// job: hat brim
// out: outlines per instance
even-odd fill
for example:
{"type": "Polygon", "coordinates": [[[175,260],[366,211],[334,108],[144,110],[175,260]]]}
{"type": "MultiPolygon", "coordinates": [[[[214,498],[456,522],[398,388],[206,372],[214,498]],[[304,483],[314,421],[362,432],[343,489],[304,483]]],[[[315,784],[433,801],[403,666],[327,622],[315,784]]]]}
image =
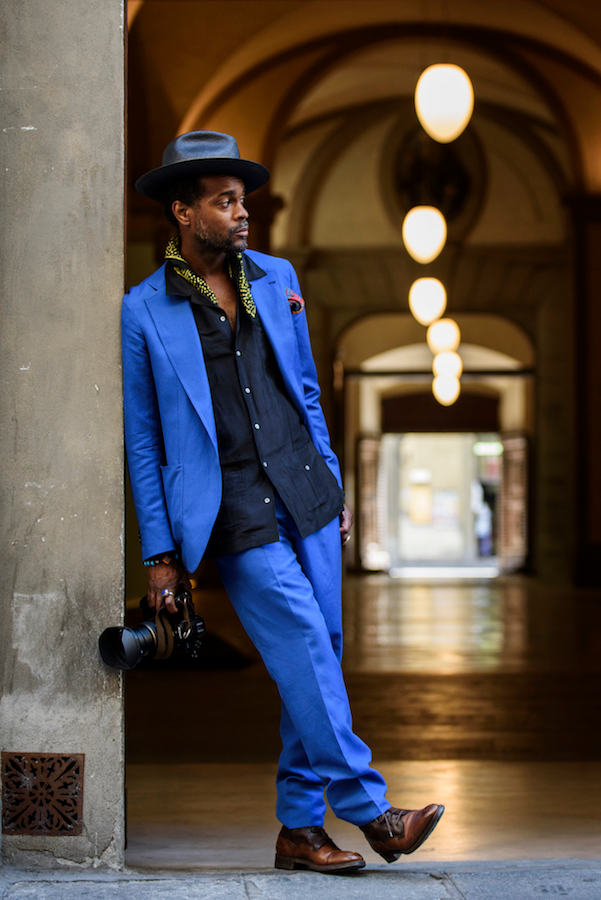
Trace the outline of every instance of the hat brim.
{"type": "Polygon", "coordinates": [[[184,160],[154,169],[137,179],[134,185],[137,191],[153,200],[162,201],[168,184],[177,179],[194,175],[227,175],[240,178],[245,184],[246,192],[249,193],[264,185],[270,177],[269,172],[264,166],[252,160],[229,158],[194,159],[184,160]]]}

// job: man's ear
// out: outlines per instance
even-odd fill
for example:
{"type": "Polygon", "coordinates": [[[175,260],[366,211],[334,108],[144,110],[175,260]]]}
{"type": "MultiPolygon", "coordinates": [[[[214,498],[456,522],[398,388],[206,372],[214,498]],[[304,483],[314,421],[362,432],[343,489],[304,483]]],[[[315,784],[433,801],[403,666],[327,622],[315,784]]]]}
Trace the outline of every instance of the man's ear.
{"type": "Polygon", "coordinates": [[[173,214],[179,225],[186,227],[189,227],[190,223],[190,207],[181,200],[175,200],[172,204],[171,209],[173,214]]]}

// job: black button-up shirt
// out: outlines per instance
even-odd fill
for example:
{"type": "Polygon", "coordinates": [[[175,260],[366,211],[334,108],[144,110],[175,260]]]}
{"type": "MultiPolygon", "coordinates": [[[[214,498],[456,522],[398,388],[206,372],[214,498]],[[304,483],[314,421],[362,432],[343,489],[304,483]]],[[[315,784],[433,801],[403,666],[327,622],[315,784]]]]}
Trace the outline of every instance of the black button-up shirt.
{"type": "MultiPolygon", "coordinates": [[[[217,556],[238,552],[278,540],[274,500],[277,492],[290,513],[300,534],[304,537],[320,528],[342,511],[343,495],[337,481],[316,449],[298,412],[288,395],[270,343],[258,315],[251,317],[238,299],[235,333],[222,309],[197,291],[168,264],[166,271],[166,293],[189,297],[202,347],[212,398],[222,475],[222,502],[207,549],[207,556],[217,556]]],[[[264,273],[253,263],[249,275],[261,277],[264,273]]]]}

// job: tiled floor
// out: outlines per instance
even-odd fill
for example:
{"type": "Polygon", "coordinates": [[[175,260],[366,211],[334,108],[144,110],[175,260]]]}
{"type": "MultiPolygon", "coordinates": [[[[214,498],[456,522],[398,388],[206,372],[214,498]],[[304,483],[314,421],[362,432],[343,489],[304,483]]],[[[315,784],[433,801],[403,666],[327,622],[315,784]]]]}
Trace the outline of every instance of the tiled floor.
{"type": "MultiPolygon", "coordinates": [[[[390,797],[403,805],[420,806],[433,800],[446,803],[446,813],[430,839],[411,860],[426,861],[582,858],[601,857],[601,763],[537,763],[435,760],[431,761],[385,762],[381,768],[390,786],[390,797]]],[[[236,869],[271,866],[277,829],[274,817],[275,792],[273,787],[274,765],[264,763],[244,764],[174,764],[170,766],[135,764],[128,770],[129,822],[128,861],[129,865],[173,869],[222,867],[236,869]]],[[[371,864],[383,861],[370,850],[359,830],[329,815],[326,827],[339,846],[360,851],[371,864]]]]}
{"type": "MultiPolygon", "coordinates": [[[[389,781],[391,802],[405,806],[444,801],[448,809],[436,832],[418,853],[421,860],[601,857],[601,597],[592,593],[546,587],[518,578],[479,583],[410,584],[378,576],[347,578],[345,588],[345,667],[357,730],[372,746],[375,762],[389,781]]],[[[277,693],[253,653],[220,591],[206,591],[197,601],[210,629],[248,657],[252,664],[242,669],[177,672],[137,671],[127,676],[129,864],[162,867],[249,867],[270,865],[275,835],[273,775],[279,746],[277,693]]],[[[331,818],[328,825],[339,844],[366,851],[365,839],[352,826],[331,818]]],[[[368,849],[365,859],[378,860],[368,849]]]]}

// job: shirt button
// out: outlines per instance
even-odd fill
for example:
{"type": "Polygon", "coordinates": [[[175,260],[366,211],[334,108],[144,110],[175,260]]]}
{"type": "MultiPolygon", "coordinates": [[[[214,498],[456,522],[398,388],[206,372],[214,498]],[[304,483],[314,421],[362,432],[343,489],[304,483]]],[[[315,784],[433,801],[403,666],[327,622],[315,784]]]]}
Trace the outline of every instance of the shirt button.
{"type": "Polygon", "coordinates": [[[235,353],[236,356],[239,357],[241,356],[241,352],[240,350],[236,350],[235,353]]]}
{"type": "Polygon", "coordinates": [[[270,498],[269,497],[265,497],[263,502],[267,504],[271,502],[270,498]]]}
{"type": "Polygon", "coordinates": [[[226,320],[226,316],[222,315],[220,317],[220,321],[223,322],[227,321],[226,320]]]}
{"type": "Polygon", "coordinates": [[[257,430],[261,429],[260,428],[260,424],[258,423],[254,423],[254,428],[257,430]]]}
{"type": "Polygon", "coordinates": [[[264,468],[267,468],[268,467],[268,463],[267,461],[263,461],[262,464],[264,468]]]}
{"type": "Polygon", "coordinates": [[[304,466],[305,470],[309,471],[311,467],[309,467],[311,466],[307,464],[304,466]]]}
{"type": "Polygon", "coordinates": [[[248,387],[247,387],[244,389],[246,394],[250,394],[251,393],[251,389],[248,387]]]}

